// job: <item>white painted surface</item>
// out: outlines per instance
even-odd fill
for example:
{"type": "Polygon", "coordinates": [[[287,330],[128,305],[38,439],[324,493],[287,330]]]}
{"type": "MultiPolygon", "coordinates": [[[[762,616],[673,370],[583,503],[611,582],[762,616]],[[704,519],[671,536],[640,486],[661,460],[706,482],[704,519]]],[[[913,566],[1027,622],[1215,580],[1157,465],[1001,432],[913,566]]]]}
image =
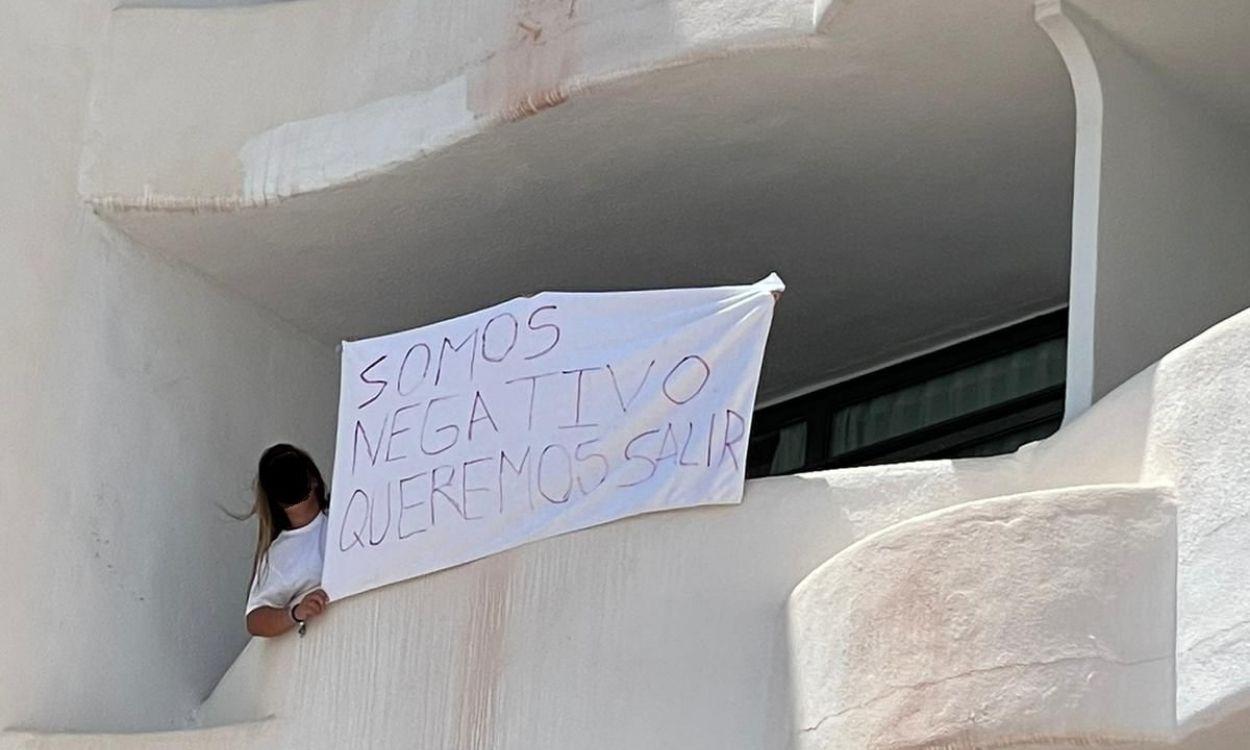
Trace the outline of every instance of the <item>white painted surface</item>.
{"type": "Polygon", "coordinates": [[[1181,501],[1178,523],[1177,719],[1184,728],[1201,726],[1250,707],[1250,598],[1244,595],[1250,576],[1250,421],[1246,396],[1250,391],[1250,338],[1243,333],[1248,315],[1244,313],[1215,327],[1138,379],[1137,388],[1154,391],[1143,473],[1143,480],[1172,482],[1181,501]]]}
{"type": "Polygon", "coordinates": [[[784,396],[1037,314],[1066,303],[1072,159],[1071,94],[1061,61],[1021,0],[844,3],[819,35],[812,34],[810,4],[768,0],[696,2],[371,0],[347,6],[330,0],[309,0],[255,8],[118,10],[97,81],[84,158],[83,193],[126,233],[178,257],[328,342],[368,337],[444,319],[539,289],[580,291],[730,284],[776,270],[793,283],[774,331],[761,385],[765,399],[784,396]]]}
{"type": "MultiPolygon", "coordinates": [[[[1250,303],[1250,135],[1242,122],[1227,113],[1245,107],[1236,86],[1219,88],[1226,95],[1216,103],[1197,94],[1213,92],[1212,84],[1183,89],[1167,77],[1174,73],[1144,64],[1080,9],[1083,3],[1047,0],[1038,4],[1039,23],[1050,32],[1069,67],[1077,99],[1077,169],[1073,225],[1073,298],[1069,373],[1075,399],[1097,399],[1173,347],[1250,303]],[[1091,354],[1092,367],[1081,364],[1091,354]]],[[[1213,24],[1235,26],[1245,15],[1243,10],[1226,15],[1211,7],[1203,17],[1213,24]]],[[[1166,60],[1176,58],[1176,49],[1163,48],[1151,50],[1166,60]]],[[[1175,75],[1192,78],[1195,67],[1182,65],[1175,75]]],[[[1123,20],[1103,3],[1093,2],[1095,8],[1123,20]]]]}
{"type": "Polygon", "coordinates": [[[376,101],[346,112],[328,114],[284,124],[253,136],[241,147],[238,158],[243,168],[242,200],[249,205],[257,205],[358,180],[371,173],[391,168],[462,138],[472,126],[474,114],[467,109],[467,83],[463,75],[419,94],[400,95],[376,101]]]}
{"type": "Polygon", "coordinates": [[[138,247],[94,216],[75,192],[89,79],[108,14],[105,2],[22,2],[0,6],[0,259],[0,514],[0,726],[45,729],[129,730],[182,726],[245,641],[241,619],[254,527],[227,519],[217,504],[241,511],[247,500],[249,475],[265,443],[282,437],[304,443],[324,462],[329,459],[336,366],[332,348],[320,345],[185,267],[138,247]]]}
{"type": "Polygon", "coordinates": [[[337,713],[355,718],[300,728],[301,720],[288,722],[284,741],[331,747],[353,742],[378,747],[581,747],[592,733],[599,747],[777,748],[787,746],[791,729],[784,605],[788,591],[819,561],[859,537],[910,514],[942,507],[964,491],[989,492],[982,479],[1002,476],[988,468],[1007,464],[995,459],[962,467],[944,462],[751,482],[745,504],[731,509],[702,509],[641,517],[519,548],[495,557],[346,600],[305,638],[253,643],[204,708],[206,724],[265,715],[304,716],[301,706],[350,701],[355,707],[337,713]],[[406,708],[381,715],[365,707],[383,693],[406,708]]]}
{"type": "Polygon", "coordinates": [[[1157,72],[1163,72],[1170,84],[1193,95],[1220,110],[1236,127],[1250,127],[1250,78],[1244,74],[1250,66],[1250,47],[1247,43],[1247,34],[1250,29],[1250,5],[1240,0],[1202,0],[1198,2],[1176,3],[1171,0],[1139,0],[1130,4],[1114,0],[1078,0],[1077,6],[1101,26],[1133,56],[1140,59],[1157,72]]]}
{"type": "Polygon", "coordinates": [[[847,548],[808,576],[792,595],[789,607],[797,746],[803,749],[954,746],[986,748],[1033,742],[1088,744],[1171,739],[1173,727],[1173,639],[1175,631],[1176,513],[1169,489],[1134,485],[1097,485],[1042,491],[966,503],[894,525],[847,548]]]}
{"type": "MultiPolygon", "coordinates": [[[[1250,675],[1243,674],[1247,599],[1239,595],[1250,574],[1250,530],[1245,523],[1246,462],[1234,460],[1250,443],[1250,417],[1243,394],[1250,388],[1250,315],[1248,310],[1167,356],[1049,439],[1007,457],[883,466],[750,482],[744,504],[639,517],[545,541],[340,602],[303,637],[252,642],[205,704],[200,717],[206,726],[245,722],[213,732],[239,732],[270,715],[263,738],[240,737],[238,746],[530,748],[581,748],[592,734],[598,747],[740,748],[913,746],[930,741],[958,747],[1071,747],[1155,736],[1165,746],[1205,750],[1240,748],[1250,724],[1250,675]],[[876,697],[851,720],[803,733],[832,707],[876,697]],[[788,601],[796,628],[785,625],[788,601]]],[[[0,747],[77,747],[83,738],[0,735],[0,747]]],[[[142,747],[147,738],[98,738],[116,748],[142,747]]]]}
{"type": "Polygon", "coordinates": [[[1079,29],[1064,12],[1063,0],[1036,0],[1035,20],[1049,35],[1063,59],[1071,80],[1074,94],[1077,133],[1074,157],[1070,265],[1068,307],[1068,354],[1065,384],[1065,420],[1069,421],[1080,415],[1094,402],[1095,330],[1100,184],[1102,168],[1103,96],[1096,63],[1079,29]]]}
{"type": "MultiPolygon", "coordinates": [[[[448,79],[457,50],[490,55],[475,39],[445,32],[475,27],[477,4],[443,24],[423,23],[422,3],[375,3],[378,14],[352,28],[349,5],[311,1],[270,8],[117,12],[128,27],[97,57],[94,35],[108,20],[105,4],[5,4],[0,21],[0,87],[22,106],[0,108],[6,178],[0,185],[4,360],[0,500],[13,521],[1,531],[0,564],[9,571],[39,563],[37,576],[5,580],[0,649],[0,721],[5,727],[111,729],[174,725],[238,646],[237,610],[250,536],[209,507],[245,495],[237,470],[274,437],[302,438],[323,459],[330,415],[305,410],[333,389],[330,354],[194,274],[120,238],[82,210],[74,194],[78,143],[87,140],[82,187],[104,207],[237,207],[243,178],[234,156],[252,136],[323,117],[426,90],[448,79]],[[360,65],[325,65],[318,55],[339,30],[356,40],[343,47],[360,65]],[[89,117],[82,107],[97,58],[106,67],[89,117]],[[280,7],[308,15],[310,26],[263,22],[280,7]],[[420,49],[447,56],[444,68],[410,64],[420,49]],[[175,505],[194,521],[154,530],[175,505]]],[[[917,464],[754,483],[742,508],[638,519],[547,542],[343,603],[309,637],[250,646],[203,712],[208,722],[278,715],[272,722],[173,737],[0,735],[0,746],[35,747],[236,743],[341,746],[365,737],[385,746],[418,738],[481,746],[583,746],[587,736],[605,737],[604,746],[770,747],[792,739],[782,606],[800,578],[858,538],[926,512],[1000,494],[1095,483],[1172,483],[1179,503],[1177,681],[1180,730],[1216,721],[1232,749],[1246,702],[1246,559],[1247,320],[1221,326],[1106,398],[1054,439],[1007,459],[917,464]]],[[[1052,214],[969,200],[948,178],[989,176],[980,197],[1026,192],[1038,168],[1012,140],[986,142],[995,132],[1039,137],[1024,124],[1055,112],[1049,87],[1000,106],[1023,66],[987,66],[970,44],[1000,42],[989,53],[1036,41],[964,23],[962,36],[931,35],[941,17],[970,22],[990,5],[879,5],[894,13],[842,16],[844,66],[820,68],[805,48],[774,51],[645,76],[610,90],[618,108],[566,105],[475,139],[476,151],[366,183],[340,203],[330,191],[248,215],[184,216],[122,214],[119,223],[264,305],[284,266],[314,269],[280,292],[292,320],[343,315],[321,292],[353,267],[363,287],[404,302],[376,309],[410,321],[439,313],[393,277],[418,258],[428,287],[444,288],[440,268],[471,280],[445,304],[474,306],[502,289],[561,274],[570,286],[594,278],[577,254],[534,251],[614,234],[622,274],[657,265],[687,283],[712,265],[742,276],[751,246],[792,245],[830,270],[795,273],[823,292],[847,269],[828,262],[827,249],[864,259],[855,282],[876,298],[915,259],[948,231],[993,216],[1009,228],[974,247],[1018,247],[1024,220],[1054,225],[1052,214]],[[707,149],[696,170],[665,170],[692,146],[679,135],[727,119],[717,100],[740,102],[739,130],[707,149]],[[909,65],[890,88],[863,70],[896,71],[863,50],[885,38],[909,65]],[[961,68],[925,65],[928,50],[978,62],[964,98],[948,96],[961,68]],[[505,273],[485,281],[454,266],[468,247],[505,273]],[[786,120],[794,101],[825,104],[828,118],[786,120]],[[837,98],[812,94],[829,75],[852,84],[837,98]],[[826,160],[808,158],[823,123],[832,135],[826,160]],[[847,136],[865,128],[887,136],[865,151],[847,136]],[[803,218],[827,215],[851,227],[838,236],[803,218]],[[870,174],[873,179],[828,189],[829,174],[870,174]],[[682,233],[640,234],[647,228],[679,224],[685,214],[696,218],[682,233]],[[709,226],[725,233],[686,253],[680,239],[706,238],[709,226]],[[936,133],[931,151],[906,148],[916,133],[936,133]],[[519,145],[521,155],[499,172],[486,167],[519,145]],[[620,182],[643,187],[600,194],[595,186],[620,182]],[[513,254],[516,234],[530,238],[521,264],[513,254]],[[778,95],[735,100],[728,88],[778,95]],[[564,173],[541,169],[564,158],[577,166],[564,173]],[[898,102],[865,96],[882,89],[899,93],[898,102]],[[644,170],[614,171],[649,154],[644,170]],[[902,205],[927,209],[904,221],[902,205]],[[717,164],[717,180],[694,179],[717,164]]],[[[785,27],[789,7],[683,3],[673,43],[662,3],[591,29],[621,71],[640,35],[667,55],[745,10],[751,31],[785,27]]],[[[529,32],[500,47],[535,78],[488,75],[483,101],[536,111],[568,48],[526,58],[529,32]]],[[[1211,189],[1240,188],[1222,154],[1184,153],[1204,124],[1182,115],[1177,140],[1124,141],[1186,156],[1173,181],[1120,175],[1122,191],[1193,183],[1192,164],[1215,160],[1211,189]]],[[[837,330],[813,329],[786,341],[794,363],[838,342],[837,330]]],[[[419,128],[366,153],[360,164],[384,161],[425,137],[419,128]]],[[[884,338],[915,346],[914,330],[868,313],[850,324],[884,323],[884,338]]],[[[950,311],[950,297],[913,295],[909,319],[950,311]]],[[[1228,302],[1227,289],[1207,278],[1183,293],[1228,302]]],[[[1200,187],[1191,193],[1217,210],[1238,194],[1200,187]]],[[[485,25],[507,41],[517,19],[506,12],[485,25]]],[[[982,253],[984,262],[1019,268],[1020,253],[982,253]]],[[[374,119],[349,116],[353,134],[373,133],[374,119]]],[[[795,316],[823,320],[824,296],[795,316]]],[[[1152,263],[1142,269],[1164,277],[1178,266],[1152,263]]],[[[1202,142],[1240,148],[1226,133],[1202,142]]]]}
{"type": "Polygon", "coordinates": [[[375,156],[405,149],[415,132],[439,132],[445,140],[468,136],[503,119],[524,116],[563,100],[573,89],[635,70],[651,69],[713,54],[729,45],[796,44],[810,29],[810,6],[795,0],[653,0],[638,4],[607,0],[541,0],[517,4],[508,0],[465,0],[455,3],[431,3],[420,0],[369,0],[349,6],[326,0],[308,0],[248,7],[188,8],[122,7],[114,13],[98,85],[83,192],[92,196],[113,196],[133,206],[150,193],[185,206],[210,196],[230,197],[235,206],[255,206],[280,197],[280,193],[243,193],[237,153],[251,137],[290,124],[355,112],[330,139],[362,136],[368,140],[351,158],[360,172],[385,167],[375,156]],[[427,96],[450,84],[460,86],[459,101],[436,97],[436,106],[406,109],[410,119],[400,127],[352,129],[394,97],[427,96]]]}

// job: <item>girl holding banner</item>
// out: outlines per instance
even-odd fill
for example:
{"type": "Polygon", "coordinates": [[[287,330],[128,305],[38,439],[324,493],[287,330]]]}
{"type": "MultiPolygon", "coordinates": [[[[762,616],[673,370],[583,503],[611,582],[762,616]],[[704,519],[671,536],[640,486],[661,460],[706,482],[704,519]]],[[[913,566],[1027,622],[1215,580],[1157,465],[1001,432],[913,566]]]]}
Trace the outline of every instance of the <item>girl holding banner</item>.
{"type": "Polygon", "coordinates": [[[328,605],[328,597],[321,589],[328,498],[323,477],[309,454],[289,444],[278,444],[267,449],[260,457],[253,508],[244,518],[255,515],[259,522],[258,540],[253,562],[253,576],[246,609],[246,623],[249,634],[273,638],[297,627],[302,636],[307,621],[322,614],[328,605]]]}

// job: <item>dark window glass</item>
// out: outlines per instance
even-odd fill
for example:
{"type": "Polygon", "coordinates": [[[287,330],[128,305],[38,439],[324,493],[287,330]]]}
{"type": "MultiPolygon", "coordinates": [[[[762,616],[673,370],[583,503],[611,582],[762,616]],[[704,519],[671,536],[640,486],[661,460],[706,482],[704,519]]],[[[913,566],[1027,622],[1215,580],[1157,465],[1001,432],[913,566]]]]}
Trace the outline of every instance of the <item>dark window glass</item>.
{"type": "Polygon", "coordinates": [[[1022,444],[1046,437],[1057,429],[1062,418],[1066,355],[1066,311],[1059,311],[831,387],[756,412],[748,457],[748,476],[765,476],[798,471],[932,458],[983,456],[1012,452],[1022,444]]]}

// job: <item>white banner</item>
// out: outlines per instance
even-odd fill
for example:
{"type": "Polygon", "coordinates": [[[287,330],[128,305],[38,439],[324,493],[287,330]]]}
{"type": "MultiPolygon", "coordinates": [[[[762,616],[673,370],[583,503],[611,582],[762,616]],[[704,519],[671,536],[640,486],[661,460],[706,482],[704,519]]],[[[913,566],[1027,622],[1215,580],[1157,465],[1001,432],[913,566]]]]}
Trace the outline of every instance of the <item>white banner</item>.
{"type": "Polygon", "coordinates": [[[339,416],[323,586],[333,599],[474,560],[524,543],[642,513],[697,505],[741,502],[751,416],[775,293],[785,288],[775,274],[752,286],[611,293],[543,293],[414,330],[343,344],[339,416]]]}

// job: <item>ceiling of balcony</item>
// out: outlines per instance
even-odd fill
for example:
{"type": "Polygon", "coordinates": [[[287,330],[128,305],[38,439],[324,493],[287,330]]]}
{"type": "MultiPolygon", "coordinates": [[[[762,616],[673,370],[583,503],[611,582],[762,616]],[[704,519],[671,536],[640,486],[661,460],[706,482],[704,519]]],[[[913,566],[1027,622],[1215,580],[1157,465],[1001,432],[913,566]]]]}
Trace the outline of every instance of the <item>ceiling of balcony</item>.
{"type": "Polygon", "coordinates": [[[624,289],[749,282],[777,270],[790,287],[778,310],[761,390],[764,401],[811,387],[1063,304],[1067,293],[1074,113],[1068,74],[1025,2],[920,3],[884,0],[841,6],[825,35],[801,44],[710,57],[597,85],[537,114],[500,125],[384,174],[347,186],[302,195],[264,208],[198,213],[127,211],[109,217],[135,238],[196,268],[327,342],[418,326],[537,289],[624,289]]]}

